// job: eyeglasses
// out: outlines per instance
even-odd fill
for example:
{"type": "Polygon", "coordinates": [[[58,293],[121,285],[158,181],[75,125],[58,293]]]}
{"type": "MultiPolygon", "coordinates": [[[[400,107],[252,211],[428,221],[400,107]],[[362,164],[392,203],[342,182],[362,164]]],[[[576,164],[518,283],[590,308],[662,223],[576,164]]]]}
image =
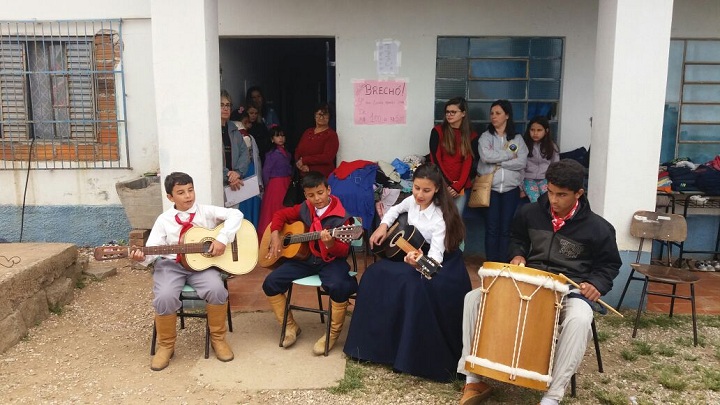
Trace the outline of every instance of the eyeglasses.
{"type": "Polygon", "coordinates": [[[459,110],[446,110],[445,113],[446,115],[453,116],[457,114],[458,113],[463,112],[459,110]]]}
{"type": "Polygon", "coordinates": [[[230,109],[232,108],[232,104],[230,103],[221,103],[220,105],[221,109],[228,108],[226,109],[230,109]]]}
{"type": "Polygon", "coordinates": [[[315,114],[315,118],[316,117],[320,118],[329,116],[329,113],[321,112],[319,112],[315,114]]]}

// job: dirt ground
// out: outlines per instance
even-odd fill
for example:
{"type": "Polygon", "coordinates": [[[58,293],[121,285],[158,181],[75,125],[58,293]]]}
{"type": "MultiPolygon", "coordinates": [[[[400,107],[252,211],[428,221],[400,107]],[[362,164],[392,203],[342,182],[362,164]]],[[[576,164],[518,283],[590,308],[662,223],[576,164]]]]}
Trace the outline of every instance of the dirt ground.
{"type": "MultiPolygon", "coordinates": [[[[26,338],[0,356],[0,403],[82,404],[87,403],[140,403],[155,402],[187,404],[275,404],[298,403],[335,404],[358,403],[389,404],[455,404],[459,400],[461,383],[440,384],[393,372],[385,366],[349,364],[358,375],[354,382],[346,378],[352,388],[341,390],[271,390],[250,391],[237,388],[216,388],[191,373],[193,366],[203,355],[203,322],[189,322],[187,329],[179,331],[176,354],[168,368],[160,372],[150,371],[149,343],[152,330],[151,277],[147,270],[133,269],[128,261],[119,261],[117,275],[99,282],[89,282],[82,288],[76,289],[74,301],[30,331],[26,338]]],[[[578,375],[578,398],[564,401],[571,404],[720,404],[720,317],[702,317],[700,323],[701,346],[695,347],[688,343],[692,336],[688,317],[674,317],[678,320],[659,327],[651,325],[639,331],[638,339],[630,339],[632,313],[628,312],[624,320],[610,316],[598,318],[598,327],[604,340],[601,344],[605,373],[599,374],[591,342],[578,375]]],[[[496,390],[488,404],[535,404],[542,393],[491,381],[496,390]]],[[[663,320],[666,316],[646,316],[650,319],[663,320]]]]}

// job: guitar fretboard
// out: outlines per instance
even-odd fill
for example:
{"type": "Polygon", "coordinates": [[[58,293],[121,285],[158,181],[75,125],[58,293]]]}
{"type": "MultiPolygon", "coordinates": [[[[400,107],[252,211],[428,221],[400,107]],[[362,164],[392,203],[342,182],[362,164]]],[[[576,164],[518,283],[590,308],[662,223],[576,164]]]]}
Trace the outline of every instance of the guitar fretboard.
{"type": "Polygon", "coordinates": [[[310,232],[302,234],[294,235],[290,236],[288,244],[302,243],[320,239],[320,234],[319,230],[314,232],[310,232]]]}
{"type": "Polygon", "coordinates": [[[135,250],[140,249],[145,255],[153,255],[174,254],[205,253],[205,243],[188,243],[190,244],[168,245],[147,247],[137,248],[135,250]]]}
{"type": "Polygon", "coordinates": [[[413,246],[405,239],[399,236],[395,242],[396,245],[401,248],[404,252],[408,253],[417,251],[419,249],[417,249],[413,246]]]}

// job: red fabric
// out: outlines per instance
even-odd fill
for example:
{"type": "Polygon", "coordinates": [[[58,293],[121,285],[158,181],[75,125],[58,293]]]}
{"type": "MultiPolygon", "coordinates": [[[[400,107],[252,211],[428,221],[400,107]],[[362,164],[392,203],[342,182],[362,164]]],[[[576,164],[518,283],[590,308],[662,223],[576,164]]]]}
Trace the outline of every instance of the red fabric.
{"type": "Polygon", "coordinates": [[[284,208],[283,201],[285,194],[291,183],[291,177],[287,176],[285,177],[272,177],[266,185],[265,183],[265,191],[262,198],[262,202],[260,212],[260,216],[257,231],[260,238],[264,234],[265,230],[271,222],[273,217],[273,213],[284,208]]]}
{"type": "Polygon", "coordinates": [[[552,216],[552,223],[554,232],[556,232],[564,226],[566,221],[574,216],[576,212],[579,205],[579,200],[577,200],[574,206],[567,215],[561,218],[556,214],[552,208],[550,209],[552,216]]]}
{"type": "Polygon", "coordinates": [[[335,168],[335,160],[339,146],[338,134],[331,128],[325,130],[318,133],[314,132],[315,128],[309,128],[303,134],[295,151],[295,160],[302,158],[303,164],[307,165],[311,171],[320,171],[324,176],[328,177],[335,168]]]}
{"type": "MultiPolygon", "coordinates": [[[[190,213],[190,216],[187,222],[183,221],[179,218],[179,214],[175,214],[175,221],[182,227],[180,231],[179,238],[179,243],[182,239],[182,235],[183,236],[185,232],[193,226],[192,222],[194,218],[195,214],[196,213],[190,213]]],[[[176,262],[180,263],[182,255],[182,254],[178,253],[176,256],[176,262]]]]}
{"type": "Polygon", "coordinates": [[[362,160],[356,160],[351,162],[347,162],[343,161],[332,173],[340,180],[347,178],[352,172],[358,169],[363,168],[367,166],[375,163],[370,161],[362,160]]]}
{"type": "MultiPolygon", "coordinates": [[[[271,224],[271,231],[280,231],[285,224],[301,221],[300,210],[302,205],[306,204],[311,214],[313,224],[307,224],[310,232],[321,230],[322,226],[315,219],[321,220],[330,216],[335,216],[344,217],[346,214],[345,210],[340,201],[337,197],[331,197],[330,206],[321,217],[317,217],[314,206],[306,200],[300,204],[277,211],[273,216],[271,224]]],[[[349,245],[336,239],[334,245],[328,250],[323,243],[308,243],[312,253],[327,262],[331,261],[338,257],[347,257],[349,250],[349,245]]]]}
{"type": "MultiPolygon", "coordinates": [[[[439,136],[438,148],[435,153],[437,159],[437,163],[432,159],[433,155],[431,152],[431,160],[438,165],[446,178],[450,183],[449,185],[458,193],[467,188],[471,187],[470,179],[470,175],[473,160],[472,151],[467,156],[463,157],[460,150],[461,146],[461,133],[460,129],[453,129],[455,138],[456,152],[452,155],[448,154],[443,147],[443,140],[445,135],[441,124],[434,127],[439,136]]],[[[476,133],[472,132],[470,136],[471,141],[477,137],[476,133]]]]}

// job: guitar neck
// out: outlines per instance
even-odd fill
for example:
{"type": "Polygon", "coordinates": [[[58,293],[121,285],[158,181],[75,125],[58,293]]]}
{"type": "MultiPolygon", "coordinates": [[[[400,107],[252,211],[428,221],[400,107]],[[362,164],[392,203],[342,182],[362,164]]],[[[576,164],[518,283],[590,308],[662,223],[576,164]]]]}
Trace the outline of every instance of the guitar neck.
{"type": "Polygon", "coordinates": [[[415,247],[410,244],[407,240],[399,236],[395,242],[395,244],[399,247],[406,253],[408,253],[418,251],[415,247]]]}
{"type": "Polygon", "coordinates": [[[320,239],[320,231],[316,231],[314,232],[310,232],[301,234],[291,235],[287,243],[290,244],[302,243],[320,239]]]}
{"type": "Polygon", "coordinates": [[[187,244],[169,245],[145,247],[141,247],[132,250],[140,250],[146,255],[180,254],[201,253],[205,252],[205,243],[189,243],[187,244]]]}

